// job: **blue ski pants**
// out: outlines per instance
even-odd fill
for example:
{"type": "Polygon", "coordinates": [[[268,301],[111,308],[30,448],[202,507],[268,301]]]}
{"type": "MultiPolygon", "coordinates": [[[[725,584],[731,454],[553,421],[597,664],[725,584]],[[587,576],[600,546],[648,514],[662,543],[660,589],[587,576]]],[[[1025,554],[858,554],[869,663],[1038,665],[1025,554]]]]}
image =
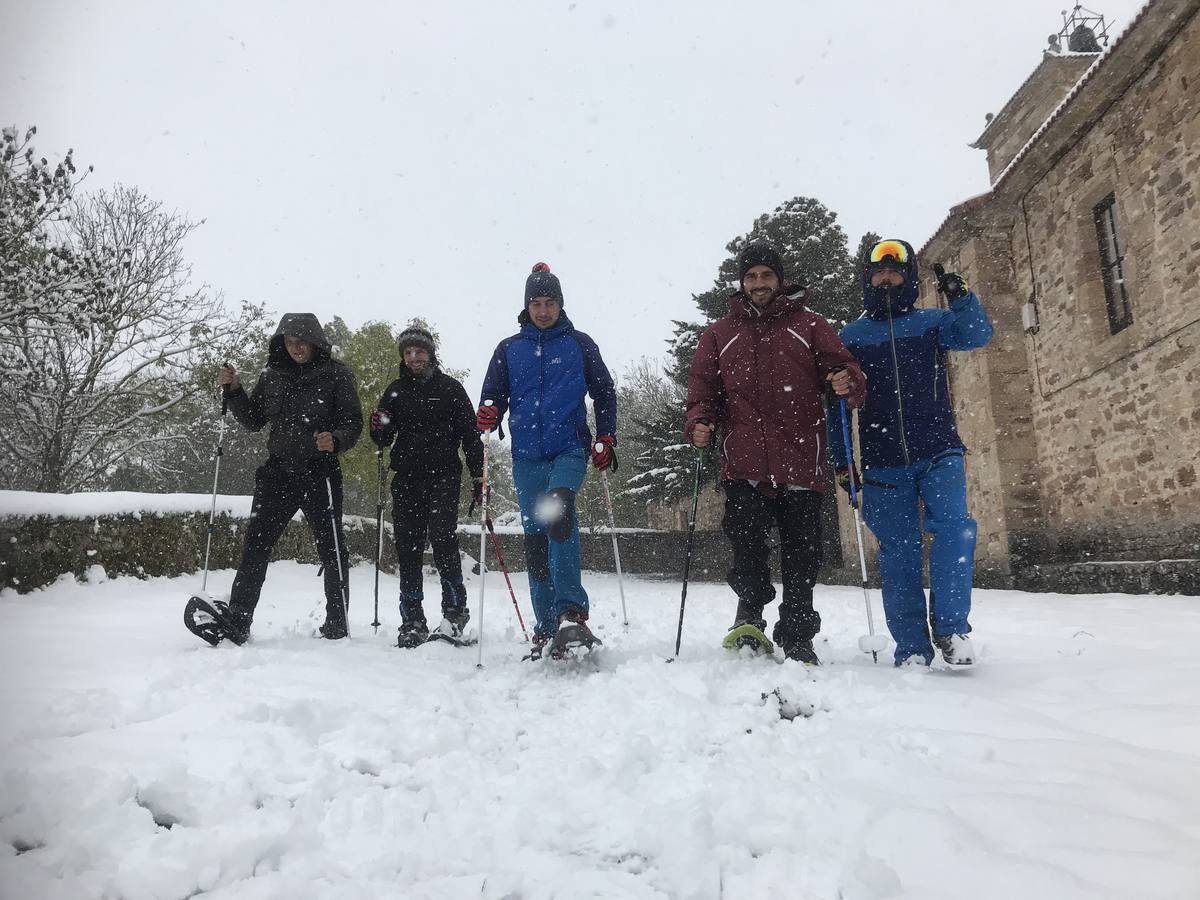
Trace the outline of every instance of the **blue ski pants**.
{"type": "Polygon", "coordinates": [[[885,617],[896,646],[895,655],[897,663],[913,655],[934,658],[928,628],[937,636],[969,633],[968,615],[970,611],[977,524],[968,514],[963,456],[958,450],[904,466],[868,469],[864,472],[863,501],[865,521],[880,543],[879,561],[885,617]],[[922,526],[933,537],[930,555],[930,600],[927,608],[923,585],[922,526]],[[923,523],[920,506],[924,504],[923,523]]]}
{"type": "Polygon", "coordinates": [[[585,450],[568,450],[549,460],[513,459],[513,475],[522,517],[528,580],[536,619],[535,634],[550,635],[557,631],[559,615],[570,605],[587,612],[588,598],[581,583],[581,553],[577,518],[573,503],[566,512],[572,519],[569,533],[563,541],[551,540],[546,524],[539,521],[535,513],[540,499],[555,488],[565,488],[577,494],[586,474],[587,459],[585,450]]]}

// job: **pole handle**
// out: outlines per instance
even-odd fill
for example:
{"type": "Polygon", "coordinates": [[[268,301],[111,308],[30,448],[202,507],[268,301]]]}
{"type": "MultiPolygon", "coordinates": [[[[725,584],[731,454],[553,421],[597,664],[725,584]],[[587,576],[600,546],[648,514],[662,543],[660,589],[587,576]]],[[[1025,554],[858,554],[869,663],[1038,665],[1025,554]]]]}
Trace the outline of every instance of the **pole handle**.
{"type": "Polygon", "coordinates": [[[852,440],[850,436],[849,421],[849,416],[844,399],[839,399],[839,407],[842,424],[843,440],[849,476],[850,495],[850,503],[853,509],[858,509],[858,486],[856,482],[852,440]]]}

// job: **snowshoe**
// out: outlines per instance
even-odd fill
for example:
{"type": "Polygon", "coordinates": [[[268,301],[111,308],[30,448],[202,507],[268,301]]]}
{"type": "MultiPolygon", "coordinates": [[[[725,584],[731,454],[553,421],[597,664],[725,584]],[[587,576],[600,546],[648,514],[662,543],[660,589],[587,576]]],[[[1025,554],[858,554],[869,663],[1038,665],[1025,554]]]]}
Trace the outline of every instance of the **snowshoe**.
{"type": "Polygon", "coordinates": [[[956,666],[968,666],[974,664],[974,653],[972,644],[968,636],[963,634],[953,634],[941,636],[933,635],[933,641],[942,655],[946,663],[956,666]]]}
{"type": "Polygon", "coordinates": [[[211,601],[199,596],[192,596],[187,603],[184,612],[184,622],[187,629],[214,647],[223,639],[227,639],[239,646],[244,644],[249,638],[249,623],[241,624],[240,618],[231,612],[226,602],[217,600],[211,601]]]}
{"type": "Polygon", "coordinates": [[[477,637],[465,635],[465,627],[470,616],[465,609],[458,615],[446,615],[438,626],[428,633],[427,641],[440,641],[461,647],[477,644],[477,637]]]}
{"type": "Polygon", "coordinates": [[[570,608],[560,616],[559,628],[549,644],[549,654],[552,659],[563,659],[573,655],[576,650],[582,649],[590,652],[595,646],[603,644],[591,631],[587,624],[587,613],[580,609],[570,608]]]}
{"type": "Polygon", "coordinates": [[[727,649],[738,651],[744,648],[748,648],[756,655],[773,655],[775,647],[772,642],[761,629],[754,624],[748,622],[734,625],[722,641],[722,646],[727,649]]]}
{"type": "Polygon", "coordinates": [[[429,631],[425,619],[411,619],[404,622],[398,629],[397,645],[399,648],[410,649],[424,643],[429,638],[429,631]]]}

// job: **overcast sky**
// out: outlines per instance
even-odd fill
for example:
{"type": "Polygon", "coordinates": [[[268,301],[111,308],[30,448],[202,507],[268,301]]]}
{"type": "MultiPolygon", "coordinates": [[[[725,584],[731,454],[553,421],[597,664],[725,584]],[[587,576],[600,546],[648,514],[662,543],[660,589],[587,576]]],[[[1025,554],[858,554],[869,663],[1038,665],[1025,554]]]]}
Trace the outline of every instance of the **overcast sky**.
{"type": "MultiPolygon", "coordinates": [[[[953,204],[988,189],[984,154],[966,147],[1036,65],[1066,0],[787,2],[593,2],[589,0],[435,3],[104,2],[4,0],[5,47],[0,59],[0,120],[39,127],[38,151],[47,157],[75,147],[77,164],[96,166],[88,186],[127,183],[204,223],[186,247],[197,276],[232,299],[264,302],[274,312],[308,310],[351,323],[424,315],[441,331],[445,362],[472,370],[468,389],[475,396],[492,346],[514,329],[532,263],[545,259],[562,280],[567,314],[597,341],[615,373],[645,355],[662,356],[673,318],[696,318],[690,296],[709,287],[729,239],[746,231],[755,217],[794,195],[812,195],[837,212],[853,248],[866,229],[923,243],[953,204]]],[[[1119,33],[1142,0],[1093,0],[1119,33]]]]}

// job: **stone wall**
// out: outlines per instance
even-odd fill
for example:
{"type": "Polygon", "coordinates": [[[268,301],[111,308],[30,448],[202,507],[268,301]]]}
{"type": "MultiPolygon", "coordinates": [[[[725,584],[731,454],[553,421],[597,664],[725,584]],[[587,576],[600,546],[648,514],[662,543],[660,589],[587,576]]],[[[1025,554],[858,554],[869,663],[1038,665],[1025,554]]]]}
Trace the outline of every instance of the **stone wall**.
{"type": "Polygon", "coordinates": [[[1037,293],[1041,327],[1026,343],[1032,363],[1033,410],[1043,510],[1059,558],[1150,559],[1200,556],[1200,288],[1200,122],[1194,96],[1200,84],[1200,16],[1194,15],[1162,53],[1028,193],[1013,239],[1018,293],[1037,293]],[[1113,193],[1134,323],[1113,336],[1108,323],[1092,207],[1113,193]]]}

